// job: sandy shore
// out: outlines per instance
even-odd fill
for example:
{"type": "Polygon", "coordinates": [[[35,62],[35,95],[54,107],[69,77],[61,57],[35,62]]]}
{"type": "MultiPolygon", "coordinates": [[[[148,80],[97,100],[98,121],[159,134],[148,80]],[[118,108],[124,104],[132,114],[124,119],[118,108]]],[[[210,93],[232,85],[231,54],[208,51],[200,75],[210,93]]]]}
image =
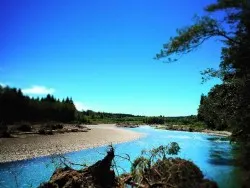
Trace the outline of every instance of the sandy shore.
{"type": "Polygon", "coordinates": [[[13,161],[34,158],[34,157],[45,156],[53,154],[65,153],[94,147],[107,145],[112,143],[113,144],[130,141],[137,139],[145,135],[139,133],[124,129],[118,128],[114,125],[102,124],[104,125],[91,125],[87,126],[92,129],[88,132],[84,132],[70,133],[51,135],[28,135],[24,138],[0,138],[0,163],[13,161]]]}

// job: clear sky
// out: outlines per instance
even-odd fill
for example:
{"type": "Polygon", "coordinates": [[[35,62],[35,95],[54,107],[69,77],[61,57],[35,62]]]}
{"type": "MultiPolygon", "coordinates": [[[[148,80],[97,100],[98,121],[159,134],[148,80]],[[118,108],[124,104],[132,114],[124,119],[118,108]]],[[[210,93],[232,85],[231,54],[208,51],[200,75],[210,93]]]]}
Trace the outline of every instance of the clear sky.
{"type": "Polygon", "coordinates": [[[0,84],[21,88],[25,94],[35,96],[42,96],[50,92],[58,98],[71,96],[75,102],[78,108],[90,109],[100,111],[146,115],[154,115],[175,116],[196,114],[201,94],[206,93],[219,80],[214,80],[202,85],[200,72],[208,67],[217,67],[220,61],[220,51],[221,45],[219,41],[213,40],[209,41],[198,50],[181,58],[177,63],[167,64],[160,61],[153,60],[154,55],[161,49],[163,43],[176,33],[176,29],[191,24],[194,14],[204,15],[203,7],[214,1],[212,0],[88,0],[0,0],[0,84]]]}

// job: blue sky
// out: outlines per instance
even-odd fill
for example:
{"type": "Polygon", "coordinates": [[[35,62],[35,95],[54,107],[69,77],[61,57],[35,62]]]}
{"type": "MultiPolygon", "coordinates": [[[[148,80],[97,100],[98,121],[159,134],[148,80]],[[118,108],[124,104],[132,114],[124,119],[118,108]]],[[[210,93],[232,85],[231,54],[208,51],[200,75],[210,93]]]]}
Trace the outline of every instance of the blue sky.
{"type": "Polygon", "coordinates": [[[206,93],[219,80],[214,80],[202,85],[200,72],[208,67],[217,67],[220,61],[220,53],[221,43],[216,40],[210,40],[196,51],[181,58],[177,63],[167,64],[153,59],[154,55],[160,50],[162,46],[170,37],[175,35],[176,29],[191,24],[194,14],[204,15],[203,7],[214,1],[210,0],[196,1],[184,0],[98,0],[73,0],[0,0],[0,42],[0,84],[21,88],[25,94],[35,96],[42,96],[49,92],[59,98],[71,96],[75,102],[78,108],[90,109],[100,111],[138,114],[143,115],[154,115],[175,116],[196,114],[201,94],[206,93]]]}

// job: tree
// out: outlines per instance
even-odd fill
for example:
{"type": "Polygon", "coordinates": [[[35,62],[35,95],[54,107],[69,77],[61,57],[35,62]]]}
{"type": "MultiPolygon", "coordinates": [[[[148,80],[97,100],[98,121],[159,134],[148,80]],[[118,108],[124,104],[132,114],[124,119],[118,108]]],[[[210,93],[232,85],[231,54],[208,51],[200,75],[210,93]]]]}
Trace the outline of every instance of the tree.
{"type": "Polygon", "coordinates": [[[206,97],[202,96],[198,112],[198,117],[206,122],[208,127],[220,129],[230,128],[233,132],[233,137],[241,144],[241,157],[245,167],[249,171],[248,178],[250,182],[250,163],[245,159],[250,159],[250,143],[250,89],[250,33],[250,0],[217,0],[217,2],[206,7],[205,10],[211,14],[217,11],[222,11],[225,16],[220,19],[215,19],[209,16],[195,17],[194,24],[190,26],[177,30],[177,36],[171,38],[167,43],[163,45],[163,49],[154,57],[157,59],[167,59],[168,62],[177,61],[180,56],[188,53],[196,49],[206,41],[211,38],[220,38],[224,46],[221,51],[221,60],[219,69],[208,68],[202,72],[203,78],[203,82],[216,76],[222,80],[222,84],[214,86],[206,97]]]}
{"type": "MultiPolygon", "coordinates": [[[[201,45],[207,40],[213,37],[219,37],[224,44],[221,54],[220,68],[217,70],[209,68],[202,73],[204,81],[213,77],[218,77],[222,79],[224,87],[219,89],[214,88],[214,93],[224,90],[230,93],[217,95],[217,98],[209,95],[208,96],[209,103],[216,103],[216,101],[230,97],[234,103],[227,103],[228,107],[234,105],[236,106],[230,117],[231,122],[226,123],[225,127],[232,125],[232,122],[237,122],[237,125],[232,128],[236,131],[243,130],[246,134],[250,134],[250,129],[244,125],[249,119],[247,115],[239,121],[237,116],[249,113],[249,107],[250,101],[248,92],[250,76],[250,28],[250,0],[217,0],[217,2],[206,7],[205,9],[209,14],[218,11],[224,11],[225,15],[221,20],[217,19],[217,20],[209,16],[195,17],[194,24],[190,26],[177,30],[177,36],[171,38],[167,43],[163,45],[163,49],[156,55],[155,59],[167,59],[169,61],[176,61],[178,56],[189,53],[201,45]],[[234,89],[229,92],[229,88],[234,89]]],[[[226,109],[228,110],[229,108],[219,109],[222,111],[226,109]]],[[[201,103],[200,108],[205,106],[201,103]]]]}
{"type": "Polygon", "coordinates": [[[168,42],[163,45],[163,49],[157,55],[156,53],[155,59],[160,59],[167,58],[167,61],[177,61],[180,56],[188,53],[196,49],[201,45],[207,40],[213,37],[219,37],[226,47],[222,48],[222,60],[221,65],[219,70],[215,70],[211,68],[204,71],[204,75],[208,75],[210,77],[217,77],[224,78],[225,74],[231,74],[239,68],[245,67],[246,65],[249,70],[249,64],[241,63],[232,61],[230,57],[234,55],[239,55],[235,52],[232,52],[238,47],[245,48],[245,50],[241,51],[244,55],[243,57],[249,59],[248,51],[250,50],[249,43],[249,37],[250,25],[249,21],[250,13],[249,14],[250,0],[217,0],[217,3],[209,5],[205,9],[207,12],[212,13],[216,11],[225,11],[225,15],[222,20],[218,20],[214,19],[209,16],[205,16],[201,17],[196,16],[194,19],[194,24],[190,26],[181,29],[177,29],[177,36],[170,38],[168,42]]]}
{"type": "Polygon", "coordinates": [[[8,124],[23,121],[31,121],[29,122],[38,121],[55,121],[70,122],[75,120],[76,109],[72,99],[67,98],[66,100],[56,100],[54,96],[48,95],[44,98],[38,99],[32,98],[23,95],[22,91],[19,89],[7,87],[2,87],[1,85],[0,90],[0,123],[2,122],[8,124]]]}

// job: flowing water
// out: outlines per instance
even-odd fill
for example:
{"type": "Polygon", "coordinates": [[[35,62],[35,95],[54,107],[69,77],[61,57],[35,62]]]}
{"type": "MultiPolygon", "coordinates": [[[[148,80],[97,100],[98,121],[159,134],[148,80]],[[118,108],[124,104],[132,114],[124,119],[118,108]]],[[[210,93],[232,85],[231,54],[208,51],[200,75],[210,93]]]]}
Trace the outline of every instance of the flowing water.
{"type": "MultiPolygon", "coordinates": [[[[221,137],[199,133],[195,133],[175,131],[171,131],[154,129],[148,126],[137,127],[132,130],[146,134],[146,136],[138,140],[114,145],[116,154],[123,156],[127,153],[132,160],[139,156],[142,149],[149,149],[161,145],[165,145],[171,142],[176,142],[180,145],[181,150],[178,156],[188,160],[192,160],[202,171],[206,178],[216,181],[221,188],[235,188],[239,187],[238,177],[238,169],[232,165],[233,153],[232,151],[233,147],[229,142],[221,137]]],[[[0,164],[0,187],[36,187],[41,183],[48,180],[57,166],[57,160],[53,157],[42,157],[33,159],[8,163],[0,164]]],[[[75,163],[87,164],[90,165],[102,158],[107,150],[107,146],[101,147],[74,152],[69,153],[64,155],[66,158],[75,163]]],[[[130,170],[130,163],[122,158],[116,158],[116,165],[119,166],[118,172],[121,173],[130,170]]]]}

